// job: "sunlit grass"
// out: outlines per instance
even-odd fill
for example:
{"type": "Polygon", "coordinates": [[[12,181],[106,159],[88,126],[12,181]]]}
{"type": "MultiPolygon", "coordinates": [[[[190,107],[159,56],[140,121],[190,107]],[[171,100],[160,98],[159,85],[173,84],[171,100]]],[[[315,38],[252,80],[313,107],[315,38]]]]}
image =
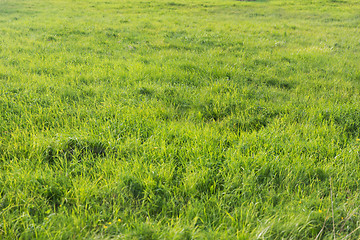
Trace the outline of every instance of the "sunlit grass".
{"type": "Polygon", "coordinates": [[[286,1],[241,1],[223,0],[169,1],[165,0],[147,1],[102,1],[0,0],[0,239],[7,239],[296,239],[359,238],[359,206],[360,86],[359,0],[286,1]]]}

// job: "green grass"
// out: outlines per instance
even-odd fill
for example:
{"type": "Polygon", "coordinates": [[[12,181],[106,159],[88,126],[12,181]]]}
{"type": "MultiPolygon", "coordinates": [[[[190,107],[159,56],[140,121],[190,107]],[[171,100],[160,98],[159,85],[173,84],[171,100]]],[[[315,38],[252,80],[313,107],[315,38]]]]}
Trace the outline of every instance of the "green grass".
{"type": "Polygon", "coordinates": [[[360,37],[360,0],[273,0],[252,2],[229,0],[158,0],[152,1],[130,0],[0,0],[0,239],[305,239],[360,238],[360,212],[360,153],[360,37]]]}

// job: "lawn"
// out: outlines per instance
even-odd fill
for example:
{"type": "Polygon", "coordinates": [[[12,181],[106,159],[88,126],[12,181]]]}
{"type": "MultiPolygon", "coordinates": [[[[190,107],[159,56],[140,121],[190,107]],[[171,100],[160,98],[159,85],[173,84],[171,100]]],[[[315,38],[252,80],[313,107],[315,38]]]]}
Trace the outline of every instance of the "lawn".
{"type": "Polygon", "coordinates": [[[360,239],[360,0],[265,0],[259,1],[207,0],[0,0],[0,239],[336,239],[360,239]]]}

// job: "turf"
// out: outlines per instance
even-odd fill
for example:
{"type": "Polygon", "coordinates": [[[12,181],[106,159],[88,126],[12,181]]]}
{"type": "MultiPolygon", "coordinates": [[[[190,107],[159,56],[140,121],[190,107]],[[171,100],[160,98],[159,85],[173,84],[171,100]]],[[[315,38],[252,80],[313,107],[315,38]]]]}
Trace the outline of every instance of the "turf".
{"type": "Polygon", "coordinates": [[[156,0],[152,1],[130,0],[0,0],[0,239],[316,239],[356,239],[360,237],[359,184],[360,170],[360,95],[360,0],[286,0],[250,1],[220,0],[156,0]]]}

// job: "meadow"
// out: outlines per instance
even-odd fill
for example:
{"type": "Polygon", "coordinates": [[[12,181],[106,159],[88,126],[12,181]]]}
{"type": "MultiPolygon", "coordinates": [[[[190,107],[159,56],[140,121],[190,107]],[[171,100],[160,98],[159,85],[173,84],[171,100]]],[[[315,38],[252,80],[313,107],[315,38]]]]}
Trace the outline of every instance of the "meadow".
{"type": "Polygon", "coordinates": [[[360,239],[360,95],[360,0],[273,0],[251,1],[216,0],[0,0],[0,239],[337,239],[360,239]]]}

